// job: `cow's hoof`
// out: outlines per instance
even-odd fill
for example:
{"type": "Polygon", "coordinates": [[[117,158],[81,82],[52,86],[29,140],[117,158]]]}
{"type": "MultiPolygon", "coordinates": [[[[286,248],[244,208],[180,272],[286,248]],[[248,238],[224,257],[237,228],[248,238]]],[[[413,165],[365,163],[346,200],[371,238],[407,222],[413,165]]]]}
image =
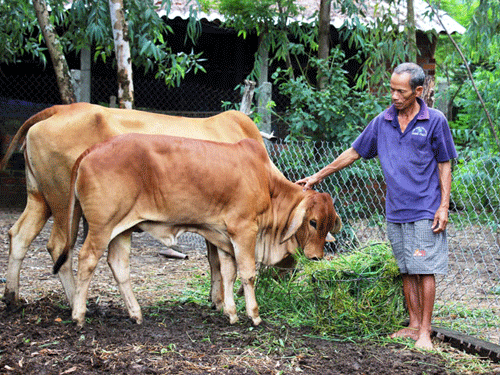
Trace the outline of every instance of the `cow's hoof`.
{"type": "Polygon", "coordinates": [[[73,314],[72,319],[75,323],[76,324],[76,328],[77,330],[81,330],[83,328],[85,321],[85,317],[83,316],[78,316],[74,315],[73,314]]]}
{"type": "Polygon", "coordinates": [[[136,324],[141,325],[143,323],[143,319],[142,316],[134,316],[136,317],[131,317],[131,318],[136,324]]]}
{"type": "Polygon", "coordinates": [[[223,311],[223,304],[222,302],[216,303],[218,302],[212,302],[211,307],[214,310],[219,311],[223,311]]]}
{"type": "Polygon", "coordinates": [[[253,325],[256,326],[260,325],[262,323],[262,319],[258,316],[256,318],[252,318],[253,325]]]}
{"type": "Polygon", "coordinates": [[[237,323],[239,319],[238,319],[237,315],[233,315],[235,316],[229,316],[230,324],[232,325],[237,323]]]}
{"type": "Polygon", "coordinates": [[[10,312],[15,312],[19,310],[24,305],[16,296],[14,292],[6,292],[2,298],[2,300],[5,304],[6,306],[6,310],[10,312]]]}

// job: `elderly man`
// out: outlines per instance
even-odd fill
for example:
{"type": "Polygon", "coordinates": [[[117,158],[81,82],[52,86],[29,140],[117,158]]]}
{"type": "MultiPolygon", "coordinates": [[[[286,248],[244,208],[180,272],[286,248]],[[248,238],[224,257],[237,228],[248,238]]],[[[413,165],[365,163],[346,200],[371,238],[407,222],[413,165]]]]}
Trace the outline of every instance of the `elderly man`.
{"type": "Polygon", "coordinates": [[[414,339],[416,348],[432,349],[431,332],[431,322],[436,290],[435,274],[446,274],[448,265],[448,253],[446,235],[451,184],[451,160],[457,156],[450,130],[446,119],[441,112],[428,107],[419,97],[422,93],[425,75],[421,67],[413,63],[405,63],[396,67],[391,77],[390,83],[392,106],[374,118],[352,145],[331,163],[316,173],[297,182],[307,189],[320,182],[327,176],[348,166],[361,157],[368,159],[379,156],[387,186],[386,207],[387,233],[403,279],[403,289],[409,313],[410,322],[408,327],[393,333],[390,337],[408,337],[414,339]]]}

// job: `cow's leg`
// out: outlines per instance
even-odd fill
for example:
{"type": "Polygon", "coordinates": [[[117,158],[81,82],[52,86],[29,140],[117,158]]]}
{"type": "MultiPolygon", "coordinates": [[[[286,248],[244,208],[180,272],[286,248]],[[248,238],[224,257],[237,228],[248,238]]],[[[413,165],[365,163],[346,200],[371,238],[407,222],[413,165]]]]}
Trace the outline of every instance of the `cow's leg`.
{"type": "MultiPolygon", "coordinates": [[[[104,236],[93,236],[92,233],[89,233],[78,255],[78,267],[75,293],[73,303],[72,317],[79,328],[83,327],[85,318],[88,290],[91,279],[97,265],[98,261],[106,249],[108,242],[103,240],[104,236]]],[[[105,237],[109,239],[109,236],[105,237]]]]}
{"type": "Polygon", "coordinates": [[[224,307],[223,305],[224,314],[228,316],[231,324],[235,324],[238,320],[236,312],[236,307],[234,299],[233,291],[234,287],[234,283],[236,279],[236,264],[234,259],[231,255],[227,253],[222,250],[218,249],[218,254],[220,262],[220,268],[222,280],[224,291],[224,307]]]}
{"type": "Polygon", "coordinates": [[[27,204],[22,214],[8,233],[10,240],[8,266],[6,274],[6,283],[3,300],[6,304],[8,308],[14,308],[19,302],[19,279],[21,266],[24,258],[30,244],[42,229],[50,216],[50,210],[42,196],[28,193],[27,204]]]}
{"type": "Polygon", "coordinates": [[[208,259],[210,267],[211,281],[211,285],[210,296],[212,304],[212,307],[219,311],[221,311],[223,307],[224,297],[224,292],[222,284],[221,266],[217,247],[208,241],[206,243],[208,254],[208,259]]]}
{"type": "MultiPolygon", "coordinates": [[[[58,272],[62,285],[70,305],[72,306],[75,290],[75,281],[73,273],[72,264],[73,256],[72,258],[74,244],[76,240],[79,220],[81,216],[79,206],[75,207],[73,224],[72,225],[71,240],[70,249],[68,253],[68,260],[63,264],[58,272]]],[[[66,244],[66,234],[67,216],[66,211],[61,211],[61,213],[55,214],[53,218],[54,222],[47,246],[47,248],[54,262],[59,258],[66,244]]]]}
{"type": "Polygon", "coordinates": [[[108,256],[107,260],[116,281],[117,281],[119,289],[124,299],[125,305],[128,311],[130,318],[141,324],[143,319],[140,307],[134,295],[131,284],[130,273],[130,263],[131,231],[126,231],[114,238],[110,243],[108,250],[108,256]]]}
{"type": "Polygon", "coordinates": [[[255,293],[256,266],[255,263],[255,235],[246,231],[246,233],[236,238],[232,239],[235,255],[235,259],[238,271],[242,284],[244,292],[246,309],[247,315],[251,318],[254,325],[256,326],[260,324],[262,320],[259,316],[258,307],[256,300],[255,293]]]}

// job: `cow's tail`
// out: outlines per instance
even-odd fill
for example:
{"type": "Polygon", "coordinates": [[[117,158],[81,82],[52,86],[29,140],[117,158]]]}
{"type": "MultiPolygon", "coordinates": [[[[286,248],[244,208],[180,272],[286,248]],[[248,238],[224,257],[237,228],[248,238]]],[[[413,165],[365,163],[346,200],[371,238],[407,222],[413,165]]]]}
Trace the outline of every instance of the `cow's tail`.
{"type": "Polygon", "coordinates": [[[34,125],[39,122],[47,119],[51,117],[58,112],[58,106],[53,106],[37,113],[24,122],[15,135],[9,145],[5,154],[0,163],[0,171],[4,171],[6,167],[15,150],[21,145],[21,148],[23,148],[26,135],[29,129],[34,125]]]}
{"type": "Polygon", "coordinates": [[[61,254],[56,261],[53,267],[53,273],[57,274],[62,266],[65,264],[68,259],[69,253],[74,244],[73,231],[73,222],[77,203],[76,190],[76,181],[78,174],[78,170],[80,165],[83,158],[89,154],[94,147],[91,147],[82,153],[76,161],[72,169],[71,177],[70,190],[68,209],[68,213],[66,225],[66,243],[61,254]]]}

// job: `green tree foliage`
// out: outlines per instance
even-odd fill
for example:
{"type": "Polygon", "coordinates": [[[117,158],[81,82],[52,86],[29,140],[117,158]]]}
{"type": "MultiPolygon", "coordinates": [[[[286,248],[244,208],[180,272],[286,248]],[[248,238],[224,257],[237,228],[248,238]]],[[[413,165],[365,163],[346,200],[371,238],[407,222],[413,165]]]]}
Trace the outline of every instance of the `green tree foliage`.
{"type": "MultiPolygon", "coordinates": [[[[474,14],[474,12],[478,5],[478,0],[473,1],[455,0],[442,0],[438,2],[439,8],[445,11],[461,25],[467,28],[470,24],[474,14]]],[[[446,74],[448,69],[456,64],[460,64],[460,60],[452,43],[447,35],[440,35],[437,45],[435,55],[436,63],[438,67],[438,74],[442,72],[446,74]]],[[[453,34],[453,38],[461,45],[462,36],[458,34],[453,34]]],[[[430,3],[435,6],[436,1],[430,3]]]]}
{"type": "Polygon", "coordinates": [[[41,38],[37,31],[38,24],[34,12],[32,4],[26,1],[0,1],[0,13],[3,17],[0,17],[0,63],[4,64],[15,63],[22,57],[27,55],[32,56],[40,60],[44,65],[47,61],[44,52],[46,49],[43,45],[41,38]]]}
{"type": "Polygon", "coordinates": [[[438,7],[448,13],[454,19],[460,24],[465,27],[468,27],[472,19],[475,10],[479,4],[479,0],[472,0],[474,1],[466,0],[440,0],[438,3],[438,7]]]}
{"type": "MultiPolygon", "coordinates": [[[[395,22],[394,14],[376,6],[372,11],[377,15],[371,22],[364,18],[368,10],[366,3],[353,0],[331,0],[338,11],[347,16],[348,22],[340,31],[341,39],[347,42],[349,47],[362,52],[363,64],[356,78],[357,89],[367,89],[372,92],[382,95],[387,94],[391,70],[387,67],[394,67],[405,61],[412,47],[406,33],[401,32],[401,25],[395,22]]],[[[386,0],[389,9],[396,9],[400,4],[401,0],[386,0]]]]}
{"type": "Polygon", "coordinates": [[[279,85],[280,92],[290,98],[290,110],[282,117],[289,126],[290,133],[288,137],[292,139],[318,139],[346,143],[351,142],[356,135],[360,133],[369,121],[383,109],[380,102],[366,90],[358,90],[349,84],[348,73],[343,67],[348,62],[343,51],[338,47],[331,51],[331,57],[326,61],[311,57],[311,66],[320,66],[321,71],[325,72],[327,83],[323,90],[319,90],[307,80],[305,76],[300,76],[295,79],[290,79],[286,72],[279,70],[274,74],[275,83],[279,85]]]}
{"type": "Polygon", "coordinates": [[[460,48],[472,73],[473,80],[484,102],[493,124],[489,120],[484,109],[480,106],[479,100],[467,72],[467,67],[464,62],[451,47],[451,43],[443,43],[444,47],[437,52],[438,73],[449,83],[448,93],[437,93],[441,96],[447,95],[447,100],[452,101],[456,112],[450,122],[455,139],[459,146],[478,148],[498,153],[498,147],[494,138],[500,133],[500,108],[497,101],[500,96],[500,74],[499,70],[500,52],[500,2],[496,0],[485,0],[470,2],[465,2],[458,0],[447,0],[444,8],[450,11],[451,16],[457,16],[467,28],[466,33],[459,37],[453,36],[459,43],[460,48]]]}
{"type": "MultiPolygon", "coordinates": [[[[279,72],[274,77],[275,83],[280,85],[280,91],[289,97],[291,102],[290,111],[285,114],[284,119],[289,125],[291,139],[329,140],[343,142],[351,142],[373,117],[379,113],[389,102],[384,97],[388,92],[390,73],[388,66],[395,66],[404,61],[409,54],[410,46],[406,34],[399,32],[400,28],[390,13],[377,9],[372,10],[378,15],[370,24],[366,22],[365,14],[368,10],[365,4],[349,0],[343,1],[331,0],[336,12],[346,15],[348,20],[339,32],[343,45],[360,52],[354,58],[362,67],[352,76],[344,69],[350,62],[338,47],[333,50],[331,58],[326,61],[320,61],[313,56],[308,57],[308,68],[318,68],[328,74],[328,82],[323,90],[317,90],[307,77],[308,70],[304,70],[298,78],[279,72]]],[[[396,7],[397,0],[389,0],[391,6],[396,7]]],[[[302,51],[308,52],[307,48],[302,51]]]]}
{"type": "MultiPolygon", "coordinates": [[[[470,84],[467,83],[468,79],[466,79],[464,84],[455,81],[451,88],[456,90],[460,87],[460,93],[455,97],[454,104],[458,109],[458,113],[451,122],[452,132],[457,143],[464,149],[471,148],[479,148],[485,150],[498,151],[491,128],[485,113],[479,105],[477,94],[470,84]]],[[[493,64],[489,64],[482,66],[475,66],[473,72],[473,78],[480,93],[485,103],[487,109],[493,121],[493,125],[497,132],[500,132],[500,106],[498,98],[500,97],[500,62],[493,64]]],[[[460,76],[460,70],[455,77],[460,76]]]]}
{"type": "MultiPolygon", "coordinates": [[[[255,33],[264,40],[272,54],[269,64],[274,60],[283,60],[290,66],[292,57],[302,55],[307,49],[317,50],[317,40],[314,28],[310,25],[289,21],[300,14],[301,9],[294,0],[220,0],[218,10],[228,19],[224,25],[238,30],[238,35],[244,38],[251,33],[255,33]]],[[[262,63],[256,54],[255,67],[249,78],[255,80],[258,75],[258,70],[262,63]]]]}
{"type": "Polygon", "coordinates": [[[464,44],[468,51],[473,63],[482,64],[492,64],[497,63],[500,59],[500,0],[481,0],[475,10],[466,34],[464,40],[464,44]]]}
{"type": "MultiPolygon", "coordinates": [[[[136,0],[125,0],[126,16],[129,23],[130,40],[132,57],[135,65],[144,67],[146,72],[150,70],[156,71],[156,78],[163,78],[168,86],[178,85],[187,72],[191,70],[196,72],[205,70],[200,63],[200,54],[173,53],[171,48],[166,42],[166,36],[174,31],[157,15],[155,5],[151,2],[136,0]]],[[[95,58],[99,57],[104,60],[113,54],[113,46],[109,15],[109,10],[107,1],[80,0],[72,4],[71,12],[72,17],[67,20],[68,33],[79,35],[74,45],[76,49],[82,48],[86,42],[94,43],[97,45],[95,58]]],[[[191,25],[188,29],[188,36],[194,39],[198,36],[197,28],[191,25]]],[[[165,5],[166,1],[162,1],[161,7],[165,5]]],[[[191,18],[190,23],[196,22],[191,18]]]]}
{"type": "MultiPolygon", "coordinates": [[[[500,107],[498,98],[500,97],[500,54],[499,50],[500,32],[500,4],[498,0],[483,0],[471,2],[456,0],[447,0],[444,8],[468,29],[463,36],[454,36],[465,59],[458,59],[456,51],[450,51],[449,45],[445,44],[447,51],[438,53],[437,57],[439,78],[447,81],[449,85],[447,98],[453,103],[456,113],[451,119],[450,123],[455,141],[461,151],[459,159],[454,167],[451,199],[453,207],[460,211],[465,211],[470,218],[479,222],[485,222],[498,232],[498,222],[500,216],[498,207],[499,185],[494,176],[499,160],[499,148],[496,136],[500,133],[500,107]],[[480,104],[477,94],[467,73],[467,67],[472,73],[472,78],[488,112],[489,118],[480,104]]],[[[447,93],[437,93],[442,96],[447,93]]]]}
{"type": "MultiPolygon", "coordinates": [[[[171,47],[166,43],[166,36],[173,32],[164,21],[157,15],[155,2],[136,0],[125,0],[126,15],[129,25],[131,51],[134,65],[144,67],[146,72],[150,70],[156,71],[156,78],[163,78],[168,85],[178,84],[189,70],[195,71],[204,70],[200,54],[188,53],[173,54],[171,47]]],[[[63,0],[47,0],[51,10],[51,21],[57,28],[66,52],[79,51],[90,46],[95,46],[95,58],[107,59],[114,55],[114,49],[108,1],[104,0],[85,0],[73,1],[68,10],[68,2],[63,0]]],[[[14,62],[21,54],[29,54],[46,62],[42,41],[39,33],[33,8],[28,0],[5,0],[0,3],[1,15],[9,15],[0,21],[0,36],[6,36],[1,38],[0,45],[4,47],[0,53],[0,62],[14,62]]],[[[195,40],[197,34],[196,21],[192,19],[187,34],[195,40]]],[[[162,1],[161,6],[169,5],[167,1],[162,1]]]]}

